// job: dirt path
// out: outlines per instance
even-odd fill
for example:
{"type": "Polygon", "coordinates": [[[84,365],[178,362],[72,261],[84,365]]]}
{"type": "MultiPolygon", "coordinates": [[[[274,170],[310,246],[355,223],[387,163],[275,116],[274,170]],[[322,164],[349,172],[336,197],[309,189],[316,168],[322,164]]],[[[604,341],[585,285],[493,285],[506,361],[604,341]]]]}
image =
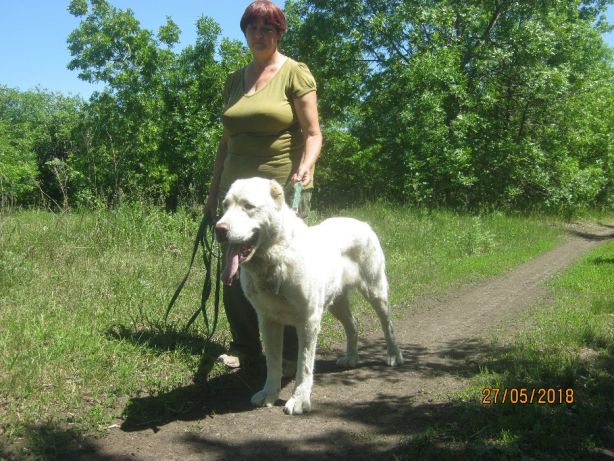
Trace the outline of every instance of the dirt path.
{"type": "MultiPolygon", "coordinates": [[[[588,229],[569,229],[569,237],[561,246],[503,275],[478,284],[457,289],[440,299],[420,299],[410,306],[406,318],[396,320],[397,335],[407,361],[401,368],[390,369],[383,365],[384,344],[380,333],[362,341],[360,366],[354,370],[338,370],[334,364],[336,354],[318,355],[313,395],[314,411],[309,415],[293,417],[284,415],[281,407],[255,409],[249,405],[249,397],[262,384],[263,376],[235,374],[223,377],[211,384],[224,391],[208,397],[202,397],[202,387],[195,385],[173,391],[164,397],[165,402],[177,402],[180,406],[169,410],[165,418],[148,419],[148,408],[156,405],[155,398],[134,399],[130,418],[103,438],[86,442],[76,458],[86,460],[182,460],[353,459],[381,459],[411,435],[423,431],[438,418],[446,416],[446,397],[463,388],[471,377],[478,373],[481,360],[493,347],[488,339],[500,328],[506,328],[523,317],[523,312],[550,294],[544,282],[576,259],[588,249],[613,236],[611,228],[593,226],[588,229]]],[[[281,399],[288,399],[292,385],[291,381],[283,389],[281,399]]]]}

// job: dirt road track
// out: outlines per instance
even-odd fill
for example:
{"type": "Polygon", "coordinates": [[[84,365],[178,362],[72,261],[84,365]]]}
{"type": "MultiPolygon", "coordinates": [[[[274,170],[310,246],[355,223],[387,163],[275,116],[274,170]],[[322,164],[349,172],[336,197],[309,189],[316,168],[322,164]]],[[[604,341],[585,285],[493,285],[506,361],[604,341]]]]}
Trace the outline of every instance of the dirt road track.
{"type": "MultiPolygon", "coordinates": [[[[529,308],[548,296],[549,291],[544,282],[570,264],[590,248],[614,236],[612,228],[595,226],[582,230],[570,228],[568,237],[559,247],[498,277],[473,285],[454,290],[439,299],[421,299],[408,309],[409,315],[396,321],[397,335],[407,362],[400,368],[390,369],[383,365],[384,344],[379,335],[363,340],[360,348],[361,362],[356,370],[340,370],[335,367],[335,354],[318,355],[313,396],[314,410],[310,415],[292,417],[284,415],[281,407],[256,409],[249,405],[249,397],[262,384],[263,376],[237,374],[223,377],[215,384],[227,390],[221,395],[202,397],[202,388],[196,384],[172,391],[164,400],[177,402],[182,410],[169,412],[167,417],[148,420],[146,409],[157,404],[154,397],[133,400],[132,408],[143,408],[141,417],[130,417],[105,437],[85,442],[75,459],[90,460],[183,460],[271,460],[386,459],[409,436],[423,431],[440,418],[450,417],[446,396],[463,388],[469,378],[479,372],[480,361],[493,347],[488,338],[498,328],[508,328],[529,308]]],[[[284,387],[281,398],[289,398],[292,382],[284,387]]]]}

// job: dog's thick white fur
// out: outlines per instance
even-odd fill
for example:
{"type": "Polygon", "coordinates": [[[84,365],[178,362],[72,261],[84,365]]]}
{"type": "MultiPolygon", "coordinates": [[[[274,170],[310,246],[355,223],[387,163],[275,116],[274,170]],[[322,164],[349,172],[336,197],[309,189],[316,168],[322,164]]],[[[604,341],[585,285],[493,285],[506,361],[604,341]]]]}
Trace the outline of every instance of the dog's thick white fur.
{"type": "Polygon", "coordinates": [[[317,338],[324,309],[328,308],[343,324],[347,337],[347,353],[336,362],[341,366],[354,367],[357,363],[357,331],[348,300],[348,290],[357,287],[377,312],[383,328],[387,344],[386,364],[393,366],[403,364],[403,358],[394,337],[390,314],[384,255],[376,235],[368,224],[351,218],[331,218],[314,227],[307,227],[285,203],[282,187],[275,181],[259,178],[251,178],[234,181],[223,201],[223,215],[216,225],[216,236],[227,248],[223,282],[231,285],[238,273],[245,294],[256,310],[266,358],[267,376],[264,388],[252,397],[252,404],[260,406],[272,406],[276,401],[281,390],[283,326],[288,325],[296,326],[299,343],[296,383],[292,396],[285,405],[284,411],[289,414],[298,414],[311,411],[311,395],[317,338]]]}

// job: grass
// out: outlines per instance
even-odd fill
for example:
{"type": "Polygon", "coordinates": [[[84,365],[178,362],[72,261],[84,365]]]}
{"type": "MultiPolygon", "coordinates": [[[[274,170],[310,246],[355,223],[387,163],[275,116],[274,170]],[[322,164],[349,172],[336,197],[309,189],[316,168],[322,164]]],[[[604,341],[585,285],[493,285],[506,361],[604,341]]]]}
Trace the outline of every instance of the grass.
{"type": "Polygon", "coordinates": [[[551,281],[555,302],[536,307],[530,315],[532,328],[519,333],[510,340],[493,344],[491,359],[482,365],[482,372],[473,378],[474,384],[446,405],[443,417],[421,436],[409,439],[396,459],[516,459],[521,460],[611,459],[614,448],[614,286],[614,242],[608,242],[592,251],[572,267],[551,281]],[[484,388],[523,389],[552,389],[550,403],[526,405],[513,404],[481,405],[484,388]]]}
{"type": "MultiPolygon", "coordinates": [[[[31,427],[59,424],[73,430],[101,430],[110,425],[128,396],[160,392],[189,381],[198,364],[203,345],[197,330],[188,335],[179,334],[177,328],[161,325],[163,310],[186,265],[194,227],[194,220],[182,213],[172,216],[149,210],[125,208],[109,213],[105,212],[56,215],[40,212],[21,212],[3,217],[0,245],[0,366],[4,371],[0,376],[0,418],[3,433],[10,441],[23,437],[31,427]]],[[[186,288],[185,299],[196,299],[198,288],[195,282],[186,288]]],[[[183,303],[176,314],[188,316],[192,308],[183,303]]]]}
{"type": "MultiPolygon", "coordinates": [[[[132,206],[110,211],[87,211],[56,215],[41,211],[21,211],[1,215],[0,229],[0,370],[0,454],[10,449],[13,456],[33,459],[46,457],[44,447],[54,447],[53,428],[60,427],[63,435],[105,430],[130,408],[129,398],[169,394],[176,388],[203,381],[203,372],[210,379],[225,374],[211,359],[226,345],[230,335],[223,315],[213,344],[205,356],[202,323],[185,332],[181,329],[195,308],[204,271],[197,267],[167,324],[161,323],[166,306],[187,266],[197,222],[186,212],[167,214],[151,208],[132,206]]],[[[563,232],[552,219],[495,214],[473,216],[444,211],[426,212],[377,203],[363,207],[338,212],[370,221],[377,230],[387,255],[392,301],[400,312],[413,297],[493,275],[520,263],[554,246],[563,232]]],[[[327,317],[321,340],[322,348],[339,340],[339,328],[327,317]]]]}

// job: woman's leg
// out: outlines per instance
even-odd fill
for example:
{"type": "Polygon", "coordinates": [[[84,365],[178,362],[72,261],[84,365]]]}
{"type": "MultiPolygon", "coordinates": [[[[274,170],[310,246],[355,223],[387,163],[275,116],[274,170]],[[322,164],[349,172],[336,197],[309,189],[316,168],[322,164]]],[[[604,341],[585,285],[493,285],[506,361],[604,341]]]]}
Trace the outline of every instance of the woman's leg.
{"type": "MultiPolygon", "coordinates": [[[[232,337],[232,341],[230,347],[230,352],[234,355],[257,358],[262,352],[262,348],[260,340],[257,316],[254,309],[245,296],[239,283],[235,283],[231,286],[224,286],[223,291],[224,306],[226,314],[230,327],[232,337]]],[[[296,328],[287,326],[284,330],[284,340],[283,357],[286,359],[296,361],[298,350],[298,342],[296,328]]]]}
{"type": "Polygon", "coordinates": [[[258,321],[256,313],[254,309],[245,296],[238,280],[232,286],[223,286],[223,302],[226,314],[230,327],[232,338],[230,349],[231,354],[247,358],[258,358],[262,353],[262,348],[259,335],[258,321]]]}

